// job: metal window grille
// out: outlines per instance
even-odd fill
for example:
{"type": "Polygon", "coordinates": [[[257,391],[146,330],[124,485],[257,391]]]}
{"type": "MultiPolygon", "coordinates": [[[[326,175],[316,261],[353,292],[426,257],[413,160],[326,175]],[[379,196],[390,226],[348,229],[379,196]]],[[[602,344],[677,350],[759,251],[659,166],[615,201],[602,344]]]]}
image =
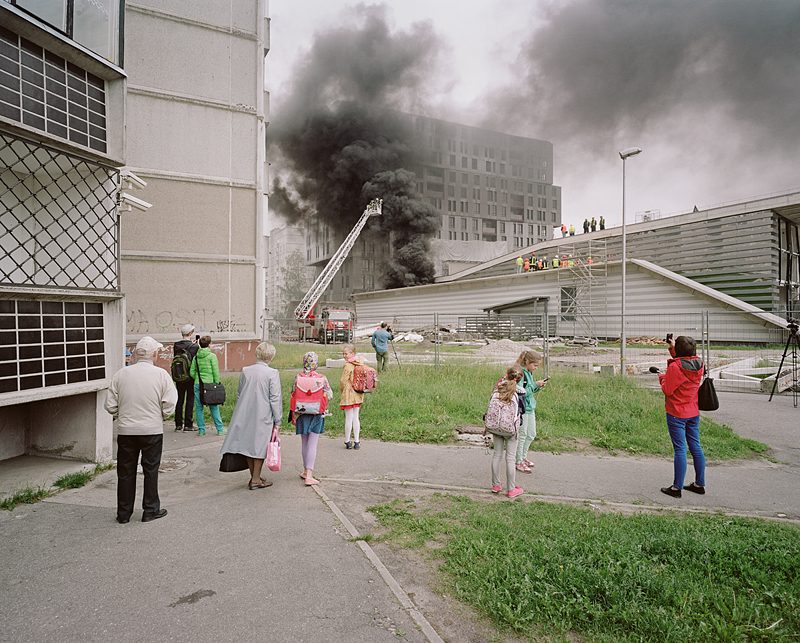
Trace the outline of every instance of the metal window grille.
{"type": "Polygon", "coordinates": [[[74,302],[23,300],[0,300],[0,393],[4,393],[101,379],[105,378],[104,332],[103,304],[94,302],[74,302]]]}
{"type": "Polygon", "coordinates": [[[106,96],[104,80],[27,40],[5,29],[0,28],[0,115],[71,142],[103,153],[107,152],[106,111],[106,96]]]}
{"type": "Polygon", "coordinates": [[[118,219],[116,199],[118,188],[118,171],[0,132],[0,284],[24,285],[105,290],[118,290],[118,219]]]}

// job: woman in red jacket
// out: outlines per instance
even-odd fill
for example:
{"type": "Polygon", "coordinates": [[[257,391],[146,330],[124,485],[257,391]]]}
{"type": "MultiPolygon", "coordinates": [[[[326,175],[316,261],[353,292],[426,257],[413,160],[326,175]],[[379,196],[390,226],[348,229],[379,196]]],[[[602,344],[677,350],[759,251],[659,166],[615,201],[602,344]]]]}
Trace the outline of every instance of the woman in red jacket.
{"type": "Polygon", "coordinates": [[[700,443],[699,425],[698,390],[703,378],[704,366],[702,360],[696,356],[696,344],[693,338],[686,336],[678,336],[674,342],[670,341],[669,351],[672,357],[668,362],[666,373],[659,374],[659,380],[665,399],[667,425],[674,449],[674,478],[672,486],[661,488],[662,492],[673,497],[681,498],[682,488],[700,494],[705,494],[704,478],[705,462],[704,452],[700,443]],[[692,455],[695,474],[695,481],[684,487],[683,485],[687,468],[687,445],[692,455]]]}

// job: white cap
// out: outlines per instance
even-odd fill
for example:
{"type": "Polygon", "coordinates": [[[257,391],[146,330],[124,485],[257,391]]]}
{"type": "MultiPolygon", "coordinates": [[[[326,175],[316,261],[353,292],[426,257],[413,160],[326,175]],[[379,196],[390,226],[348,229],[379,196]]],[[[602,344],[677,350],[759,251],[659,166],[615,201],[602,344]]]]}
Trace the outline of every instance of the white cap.
{"type": "Polygon", "coordinates": [[[163,345],[149,336],[143,336],[137,343],[134,352],[138,355],[148,355],[153,353],[158,350],[163,349],[163,345]]]}
{"type": "Polygon", "coordinates": [[[179,330],[184,337],[191,335],[195,331],[195,327],[192,323],[188,323],[182,326],[181,326],[179,330]]]}

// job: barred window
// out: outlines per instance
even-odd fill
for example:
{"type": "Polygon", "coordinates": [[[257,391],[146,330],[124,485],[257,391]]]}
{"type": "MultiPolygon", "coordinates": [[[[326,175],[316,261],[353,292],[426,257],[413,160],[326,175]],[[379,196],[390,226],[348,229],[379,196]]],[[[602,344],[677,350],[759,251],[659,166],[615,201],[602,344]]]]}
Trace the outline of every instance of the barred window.
{"type": "Polygon", "coordinates": [[[106,94],[104,80],[80,68],[57,55],[5,29],[0,28],[0,115],[71,142],[103,153],[107,152],[106,94]]]}
{"type": "Polygon", "coordinates": [[[4,393],[97,380],[105,378],[104,329],[103,305],[97,302],[20,300],[0,300],[0,393],[4,393]]]}

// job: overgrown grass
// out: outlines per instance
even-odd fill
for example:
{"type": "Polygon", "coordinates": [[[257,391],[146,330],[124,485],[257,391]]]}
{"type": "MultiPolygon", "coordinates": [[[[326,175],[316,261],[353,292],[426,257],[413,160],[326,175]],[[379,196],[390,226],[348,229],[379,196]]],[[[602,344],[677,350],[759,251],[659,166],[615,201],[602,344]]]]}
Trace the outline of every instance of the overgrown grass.
{"type": "Polygon", "coordinates": [[[485,615],[500,629],[536,639],[579,635],[593,641],[715,641],[800,640],[800,530],[796,526],[720,516],[687,516],[598,514],[582,508],[541,503],[480,502],[464,498],[438,495],[419,506],[404,500],[369,508],[389,531],[382,539],[416,548],[431,544],[426,553],[442,563],[438,569],[451,593],[485,615]]]}
{"type": "MultiPolygon", "coordinates": [[[[666,427],[662,392],[638,387],[632,379],[570,372],[554,372],[548,386],[537,395],[537,437],[531,448],[542,451],[572,451],[590,448],[634,454],[671,455],[672,450],[666,427]]],[[[378,390],[367,397],[361,412],[362,433],[365,437],[398,442],[445,443],[453,440],[455,427],[467,425],[480,425],[493,386],[504,370],[499,366],[476,364],[450,368],[416,365],[393,366],[381,376],[378,390]]],[[[765,452],[769,447],[759,442],[739,437],[728,427],[703,417],[701,424],[703,444],[707,457],[718,460],[744,458],[765,452]]],[[[343,413],[338,409],[340,369],[320,369],[327,375],[335,394],[332,406],[333,416],[326,419],[326,432],[335,436],[343,434],[343,413]]],[[[238,375],[224,378],[229,397],[222,411],[224,423],[228,423],[234,404],[238,375]]],[[[281,370],[284,402],[284,414],[288,413],[289,393],[296,369],[281,370]]]]}
{"type": "Polygon", "coordinates": [[[95,465],[94,469],[65,474],[57,479],[52,485],[60,489],[70,489],[79,488],[84,486],[99,474],[111,469],[114,465],[110,463],[100,464],[95,465]]]}
{"type": "Polygon", "coordinates": [[[51,495],[50,491],[42,487],[28,487],[17,492],[13,495],[0,500],[0,509],[5,510],[12,510],[20,504],[34,504],[51,495]]]}

